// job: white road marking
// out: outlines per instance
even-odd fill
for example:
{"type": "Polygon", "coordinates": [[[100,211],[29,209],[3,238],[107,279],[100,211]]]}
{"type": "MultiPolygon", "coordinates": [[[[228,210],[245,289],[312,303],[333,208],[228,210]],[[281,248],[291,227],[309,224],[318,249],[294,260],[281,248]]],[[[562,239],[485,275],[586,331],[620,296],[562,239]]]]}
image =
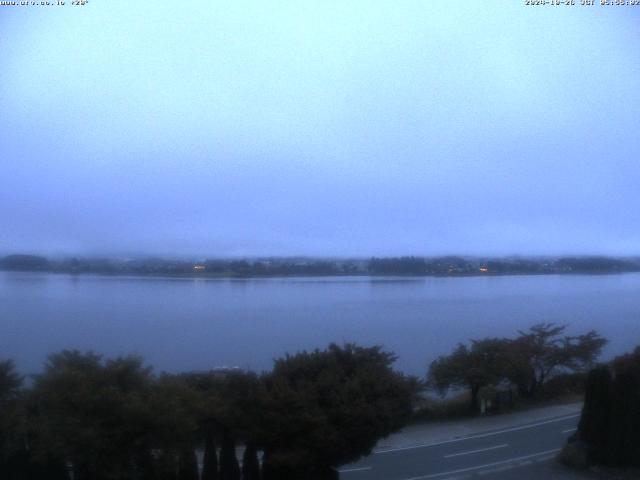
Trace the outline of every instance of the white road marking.
{"type": "Polygon", "coordinates": [[[445,472],[437,473],[416,477],[407,478],[402,480],[425,480],[440,477],[454,475],[454,474],[495,467],[499,465],[503,465],[541,456],[559,452],[562,449],[553,449],[532,454],[513,458],[501,461],[494,462],[487,464],[481,465],[445,472]]]}
{"type": "Polygon", "coordinates": [[[565,429],[567,430],[562,430],[561,434],[562,433],[567,433],[572,432],[577,430],[577,428],[573,427],[575,428],[565,429]]]}
{"type": "Polygon", "coordinates": [[[365,471],[372,470],[372,467],[368,466],[370,467],[365,467],[353,468],[337,470],[340,472],[338,473],[345,473],[361,471],[365,471]]]}
{"type": "Polygon", "coordinates": [[[504,471],[510,470],[516,467],[516,465],[510,464],[508,465],[496,467],[488,470],[479,471],[477,475],[483,476],[485,475],[498,473],[504,471]]]}
{"type": "Polygon", "coordinates": [[[553,455],[549,455],[537,458],[536,459],[535,461],[539,463],[544,462],[551,460],[556,456],[552,454],[553,455]]]}
{"type": "Polygon", "coordinates": [[[484,438],[497,435],[531,428],[552,423],[559,422],[575,418],[580,416],[580,413],[570,415],[527,425],[513,427],[497,431],[457,438],[445,441],[430,443],[412,445],[404,447],[381,449],[373,452],[373,454],[381,454],[430,447],[442,445],[480,438],[484,438]]]}
{"type": "Polygon", "coordinates": [[[467,451],[452,454],[446,455],[444,455],[444,458],[450,458],[459,456],[466,455],[483,452],[497,449],[504,448],[509,446],[509,444],[503,444],[499,445],[485,448],[467,451]]]}

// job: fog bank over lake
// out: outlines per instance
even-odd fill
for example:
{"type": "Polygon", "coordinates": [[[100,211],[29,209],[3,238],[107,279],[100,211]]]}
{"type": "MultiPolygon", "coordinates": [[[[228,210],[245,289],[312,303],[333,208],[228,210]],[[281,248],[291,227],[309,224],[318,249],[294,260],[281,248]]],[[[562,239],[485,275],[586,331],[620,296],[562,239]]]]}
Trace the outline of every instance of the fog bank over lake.
{"type": "Polygon", "coordinates": [[[273,358],[302,349],[322,348],[330,342],[356,342],[363,345],[380,344],[398,354],[397,367],[409,373],[423,375],[430,360],[451,350],[457,342],[490,336],[509,336],[537,322],[549,321],[569,324],[570,335],[594,328],[610,341],[604,352],[605,358],[635,347],[640,339],[640,274],[440,278],[332,277],[212,280],[169,278],[87,276],[0,272],[0,352],[14,359],[22,373],[39,372],[46,355],[64,348],[91,349],[109,355],[137,353],[158,370],[176,371],[226,366],[238,366],[260,371],[271,368],[273,358]]]}

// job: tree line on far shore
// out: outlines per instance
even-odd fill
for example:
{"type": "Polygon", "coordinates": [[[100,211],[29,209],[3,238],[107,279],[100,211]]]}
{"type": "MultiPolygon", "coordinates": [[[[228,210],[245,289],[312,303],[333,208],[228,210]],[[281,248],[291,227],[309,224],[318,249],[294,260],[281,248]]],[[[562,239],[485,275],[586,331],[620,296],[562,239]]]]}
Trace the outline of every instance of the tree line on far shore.
{"type": "Polygon", "coordinates": [[[365,348],[350,344],[340,346],[332,344],[327,349],[288,355],[275,361],[273,369],[263,374],[232,370],[156,375],[139,357],[131,356],[108,359],[91,352],[64,351],[50,356],[42,372],[27,387],[10,360],[0,362],[0,477],[4,480],[44,479],[57,480],[251,480],[324,479],[337,478],[335,467],[353,461],[370,452],[378,440],[401,428],[410,417],[421,382],[391,369],[396,356],[377,347],[365,348]]]}
{"type": "Polygon", "coordinates": [[[145,257],[128,259],[100,258],[82,258],[72,257],[59,259],[47,258],[41,256],[17,254],[0,257],[0,270],[50,272],[77,274],[88,273],[110,275],[126,274],[141,275],[159,275],[229,277],[241,278],[279,276],[339,276],[343,275],[442,276],[531,274],[560,274],[573,273],[596,274],[640,271],[640,258],[615,258],[594,256],[549,258],[493,257],[480,258],[453,256],[429,257],[406,256],[402,257],[336,259],[275,257],[254,259],[206,259],[194,260],[145,257]]]}

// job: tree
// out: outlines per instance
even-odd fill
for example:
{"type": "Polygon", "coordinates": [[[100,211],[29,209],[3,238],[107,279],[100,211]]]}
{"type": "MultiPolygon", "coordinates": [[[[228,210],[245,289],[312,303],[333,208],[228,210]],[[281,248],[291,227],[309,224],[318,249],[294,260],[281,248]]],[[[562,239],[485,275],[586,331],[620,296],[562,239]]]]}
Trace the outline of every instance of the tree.
{"type": "Polygon", "coordinates": [[[479,410],[478,395],[483,387],[500,383],[506,376],[507,360],[506,356],[509,349],[509,340],[496,338],[490,338],[482,340],[472,340],[470,347],[460,343],[455,350],[448,356],[441,356],[430,364],[428,375],[428,383],[444,394],[451,386],[466,388],[470,391],[470,410],[474,412],[479,410]]]}
{"type": "Polygon", "coordinates": [[[28,462],[28,454],[23,447],[22,435],[24,426],[20,420],[19,401],[23,380],[21,376],[16,372],[14,363],[10,360],[0,361],[0,478],[17,478],[17,470],[25,467],[28,462]]]}
{"type": "Polygon", "coordinates": [[[336,474],[333,468],[370,453],[377,441],[402,427],[412,413],[413,401],[419,389],[419,383],[415,378],[407,377],[391,369],[395,356],[378,347],[364,348],[349,344],[342,346],[331,344],[326,350],[300,353],[276,360],[273,371],[264,378],[267,391],[262,422],[263,438],[261,443],[264,447],[263,479],[297,479],[334,478],[336,474]]]}
{"type": "Polygon", "coordinates": [[[586,443],[589,459],[594,462],[624,467],[629,466],[640,466],[640,346],[632,353],[618,357],[608,366],[601,366],[589,373],[584,407],[578,429],[578,438],[586,443]]]}
{"type": "Polygon", "coordinates": [[[538,390],[552,375],[559,371],[585,371],[592,367],[606,342],[598,333],[592,330],[583,335],[575,336],[562,336],[567,326],[550,323],[541,323],[533,326],[527,331],[520,331],[519,336],[512,342],[509,357],[509,368],[508,377],[517,386],[520,396],[529,398],[535,397],[538,390]]]}
{"type": "Polygon", "coordinates": [[[12,360],[0,361],[0,409],[6,406],[6,404],[15,399],[19,392],[23,382],[23,378],[15,371],[15,366],[12,360]]]}
{"type": "Polygon", "coordinates": [[[141,470],[150,450],[154,419],[148,408],[148,388],[152,379],[150,369],[142,365],[142,360],[137,357],[126,357],[103,361],[101,356],[88,352],[64,351],[58,354],[50,356],[43,373],[35,381],[33,422],[37,424],[35,445],[41,457],[61,458],[73,465],[74,478],[78,480],[90,479],[129,478],[132,470],[141,470]]]}
{"type": "Polygon", "coordinates": [[[0,477],[4,480],[22,480],[32,478],[46,478],[50,480],[68,480],[68,473],[65,463],[62,458],[49,454],[37,457],[31,447],[33,436],[29,414],[33,407],[31,392],[23,388],[23,377],[18,374],[12,361],[8,360],[0,362],[0,477]]]}
{"type": "Polygon", "coordinates": [[[199,426],[205,437],[205,453],[209,452],[205,460],[206,473],[210,478],[239,479],[240,471],[235,451],[236,441],[248,445],[255,445],[260,436],[261,426],[263,388],[259,378],[254,373],[235,370],[216,371],[182,374],[185,381],[201,396],[197,415],[199,426]],[[220,459],[219,464],[220,468],[219,475],[216,470],[215,445],[216,440],[221,441],[220,459]],[[212,466],[206,467],[210,461],[212,466]]]}
{"type": "Polygon", "coordinates": [[[219,480],[218,469],[218,462],[215,438],[211,427],[206,429],[203,462],[202,480],[219,480]]]}
{"type": "Polygon", "coordinates": [[[252,444],[247,444],[243,454],[242,479],[245,480],[260,480],[260,467],[256,447],[252,444]]]}
{"type": "Polygon", "coordinates": [[[240,469],[236,453],[235,443],[233,439],[230,435],[224,435],[220,453],[220,480],[240,480],[240,469]]]}
{"type": "Polygon", "coordinates": [[[610,464],[622,466],[640,466],[640,346],[632,353],[618,357],[614,361],[612,366],[614,379],[611,390],[610,409],[610,430],[607,444],[608,450],[607,460],[610,464]]]}
{"type": "Polygon", "coordinates": [[[180,451],[178,458],[178,480],[199,480],[197,460],[195,450],[186,446],[180,451]]]}
{"type": "Polygon", "coordinates": [[[431,363],[428,374],[428,383],[443,394],[451,387],[459,387],[468,389],[470,393],[470,411],[478,411],[478,394],[483,387],[494,385],[507,381],[517,386],[519,396],[527,398],[535,397],[539,388],[544,385],[546,381],[557,373],[587,371],[593,364],[607,341],[593,330],[579,336],[562,336],[567,326],[550,323],[542,323],[532,326],[527,332],[520,332],[516,339],[498,338],[488,338],[481,340],[471,340],[470,345],[459,344],[451,354],[440,357],[431,363]]]}
{"type": "Polygon", "coordinates": [[[368,348],[332,345],[326,350],[289,356],[276,361],[273,372],[261,376],[232,370],[157,376],[136,356],[107,359],[93,352],[64,351],[49,357],[42,374],[36,377],[32,388],[21,390],[21,380],[10,362],[0,362],[0,476],[4,479],[44,478],[56,480],[194,480],[198,478],[195,448],[205,446],[202,480],[239,480],[241,475],[235,445],[245,445],[242,473],[244,480],[255,480],[261,477],[258,450],[263,451],[263,479],[270,480],[338,478],[335,467],[369,453],[378,439],[400,429],[412,413],[413,401],[421,384],[415,379],[395,372],[391,367],[396,357],[378,347],[368,348]],[[8,452],[6,439],[14,431],[3,420],[18,417],[25,420],[17,430],[20,448],[8,452]],[[8,407],[20,406],[19,416],[12,414],[8,407]],[[219,463],[215,444],[222,445],[219,463]]]}
{"type": "Polygon", "coordinates": [[[588,373],[585,395],[585,400],[581,417],[578,427],[578,433],[581,439],[587,442],[590,447],[589,457],[599,462],[606,462],[607,445],[610,428],[611,397],[612,377],[610,369],[604,365],[593,369],[588,373]]]}
{"type": "Polygon", "coordinates": [[[401,257],[399,258],[370,258],[368,265],[368,269],[370,273],[383,275],[387,274],[402,275],[425,275],[427,268],[427,264],[423,258],[409,257],[401,257]]]}
{"type": "Polygon", "coordinates": [[[151,387],[151,391],[146,405],[153,418],[153,422],[150,426],[151,447],[157,452],[161,452],[161,456],[155,463],[155,469],[159,471],[158,475],[169,478],[192,475],[193,455],[194,447],[200,444],[199,431],[199,422],[202,400],[202,395],[191,387],[183,375],[174,375],[165,373],[155,380],[151,387]]]}
{"type": "Polygon", "coordinates": [[[17,255],[10,255],[0,259],[0,269],[20,271],[42,271],[47,270],[51,267],[49,261],[43,257],[32,255],[15,254],[17,255]]]}

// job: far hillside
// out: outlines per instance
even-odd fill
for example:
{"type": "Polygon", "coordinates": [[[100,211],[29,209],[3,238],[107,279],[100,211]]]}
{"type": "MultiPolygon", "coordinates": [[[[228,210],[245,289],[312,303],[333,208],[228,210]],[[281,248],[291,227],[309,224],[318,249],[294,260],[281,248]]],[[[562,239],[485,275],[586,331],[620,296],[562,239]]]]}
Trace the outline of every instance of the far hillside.
{"type": "Polygon", "coordinates": [[[151,275],[229,277],[333,276],[369,275],[374,276],[449,276],[504,275],[573,274],[607,274],[640,271],[640,258],[624,258],[597,256],[543,257],[473,257],[452,256],[426,257],[419,256],[356,258],[269,257],[224,259],[210,258],[199,259],[146,257],[132,258],[88,257],[49,258],[27,254],[13,254],[0,259],[0,270],[17,271],[46,271],[55,273],[125,275],[151,275]]]}

